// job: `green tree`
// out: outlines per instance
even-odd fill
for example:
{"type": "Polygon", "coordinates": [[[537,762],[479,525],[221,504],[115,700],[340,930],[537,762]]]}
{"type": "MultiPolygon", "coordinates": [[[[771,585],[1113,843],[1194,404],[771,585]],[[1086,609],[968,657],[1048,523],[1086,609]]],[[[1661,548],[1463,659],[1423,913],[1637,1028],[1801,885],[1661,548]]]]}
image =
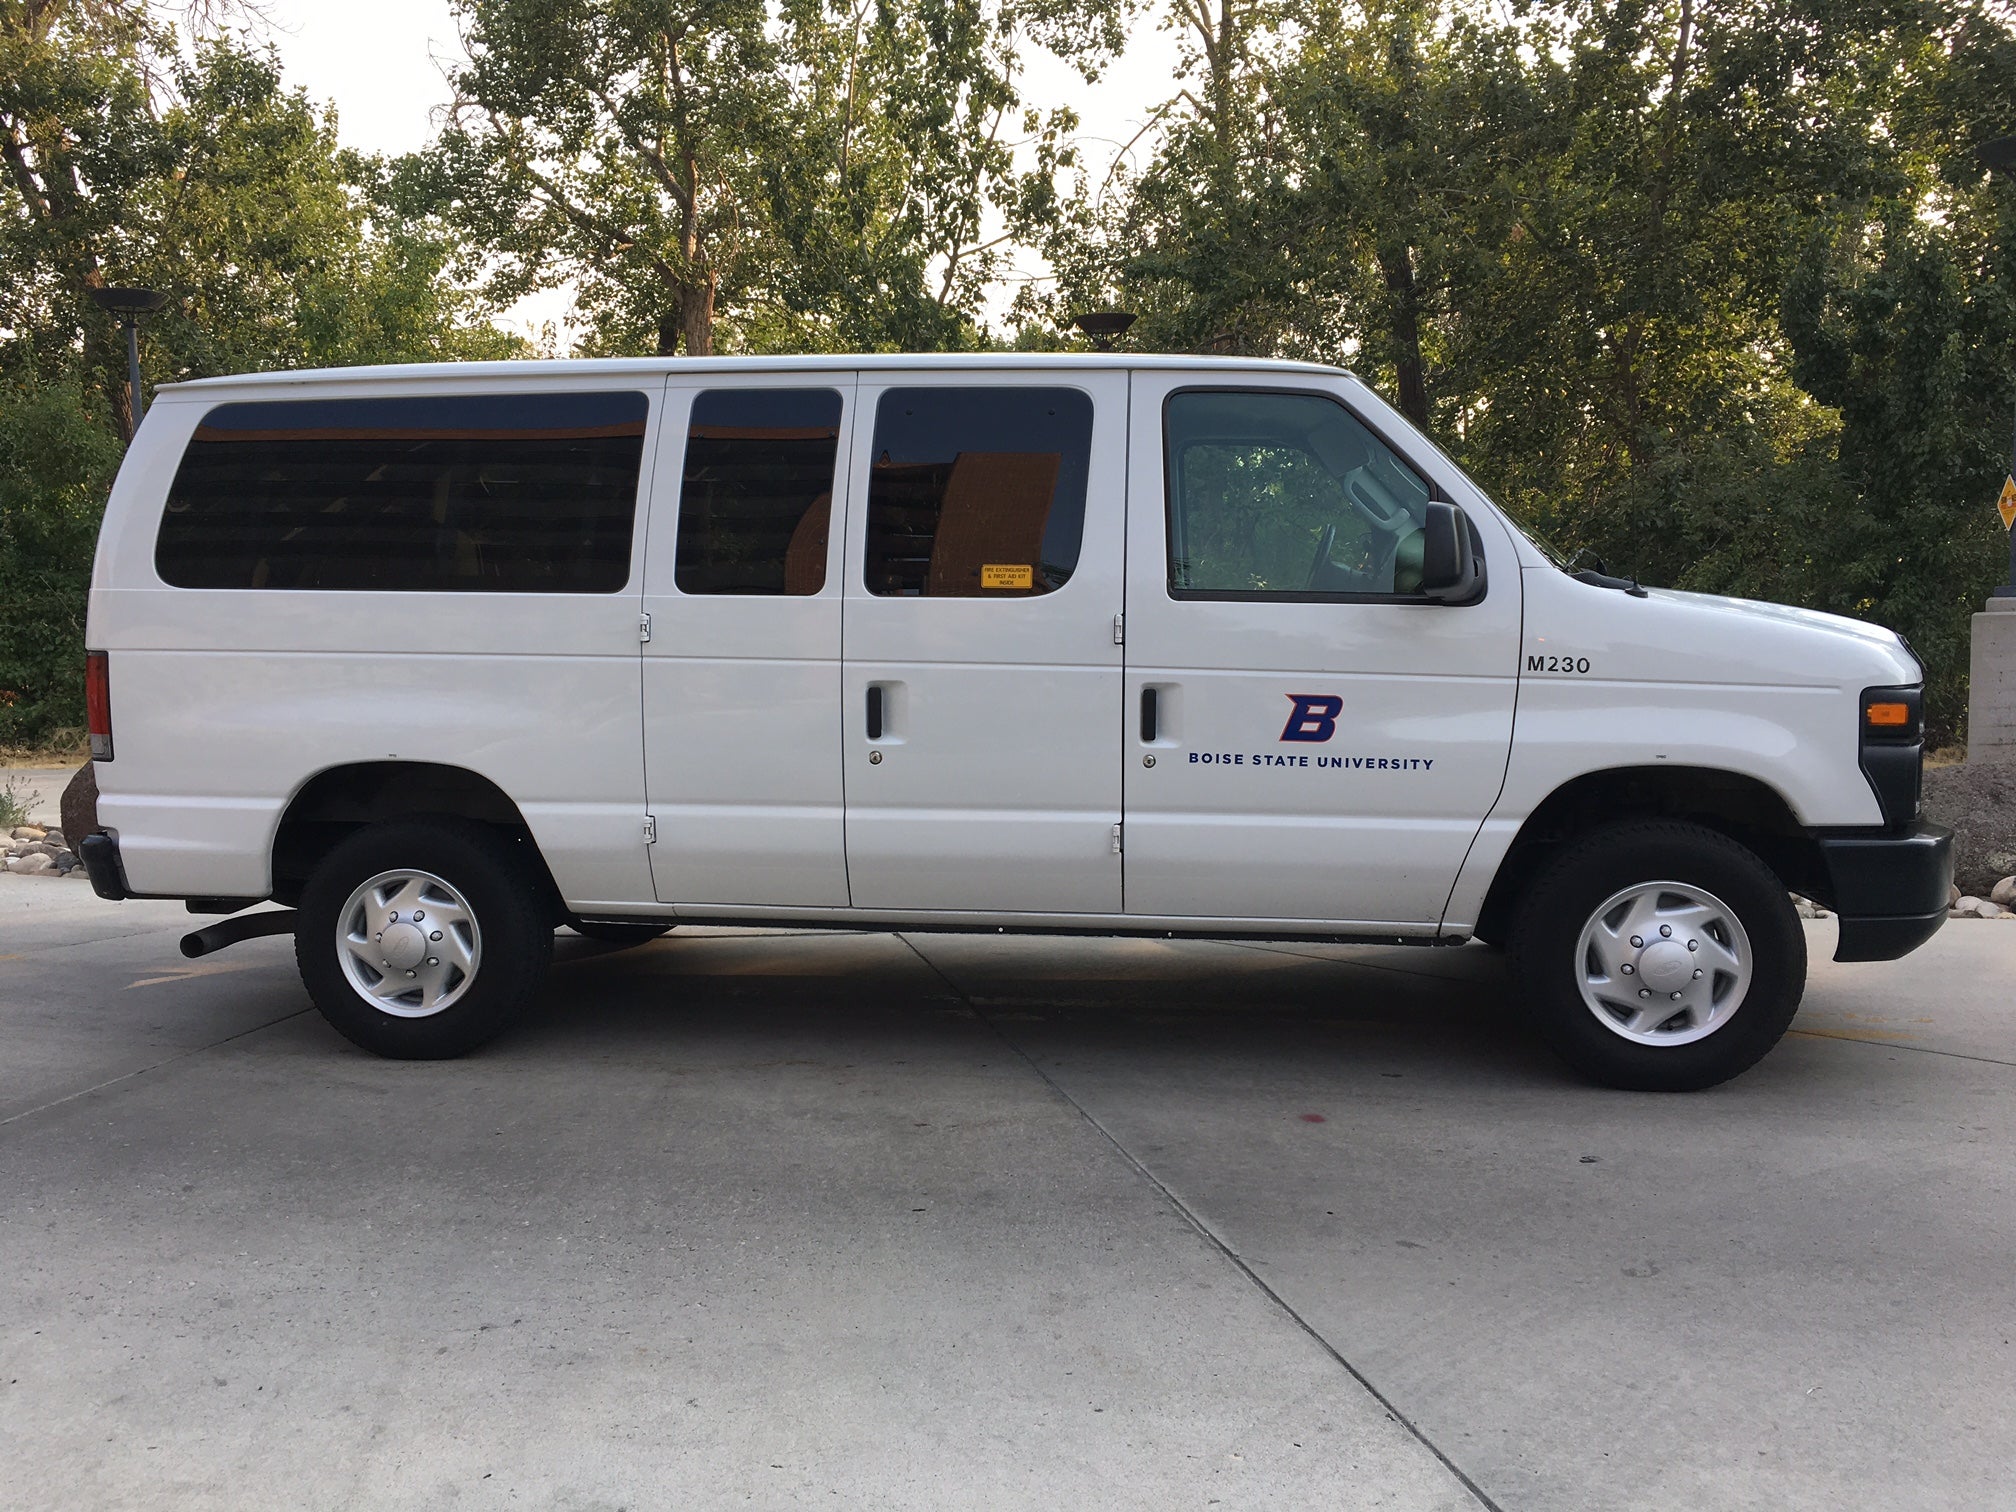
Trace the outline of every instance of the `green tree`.
{"type": "Polygon", "coordinates": [[[85,598],[99,518],[121,449],[118,437],[94,411],[81,384],[74,378],[45,383],[19,371],[0,379],[0,747],[33,744],[60,730],[82,728],[82,658],[85,598]]]}
{"type": "Polygon", "coordinates": [[[1111,299],[1141,312],[1141,345],[1316,357],[1357,367],[1460,457],[1515,514],[1654,582],[1800,602],[1874,618],[1904,630],[1931,663],[1934,728],[1951,732],[1964,702],[1965,612],[1994,579],[1995,539],[1984,509],[2008,438],[2011,188],[1984,184],[1970,144],[2016,127],[2009,18],[1971,0],[1538,0],[1507,13],[1466,0],[1326,0],[1294,11],[1172,0],[1167,16],[1192,37],[1188,86],[1169,102],[1163,140],[1146,169],[1081,189],[1047,247],[1059,275],[1056,292],[1023,308],[1049,319],[1111,299]]]}
{"type": "Polygon", "coordinates": [[[147,323],[142,365],[155,382],[227,371],[437,357],[508,355],[524,348],[486,323],[487,307],[443,277],[451,248],[439,224],[397,212],[386,165],[339,149],[333,119],[284,86],[272,56],[216,36],[184,51],[138,0],[0,0],[0,406],[0,741],[21,742],[80,723],[83,607],[99,511],[128,419],[124,344],[88,295],[105,284],[141,284],[168,290],[171,303],[147,323]]]}
{"type": "Polygon", "coordinates": [[[107,263],[119,240],[127,198],[163,166],[153,128],[149,67],[167,40],[145,5],[124,0],[0,0],[0,153],[7,171],[0,199],[0,327],[11,333],[0,349],[14,364],[32,360],[42,368],[71,361],[78,349],[95,390],[107,396],[123,431],[132,426],[126,398],[112,377],[123,366],[114,324],[89,304],[88,291],[108,284],[107,263]]]}
{"type": "Polygon", "coordinates": [[[1057,0],[791,0],[776,9],[748,0],[459,0],[471,64],[457,75],[452,122],[435,150],[405,173],[411,204],[440,206],[469,237],[471,259],[494,261],[489,287],[497,299],[567,281],[576,287],[591,350],[707,354],[721,345],[806,347],[958,344],[975,339],[973,319],[1006,243],[989,221],[1039,214],[1049,177],[1017,174],[1011,137],[1031,132],[1056,156],[1070,117],[1031,118],[1017,91],[1018,48],[1030,38],[1093,63],[1116,42],[1120,0],[1067,7],[1057,0]]]}

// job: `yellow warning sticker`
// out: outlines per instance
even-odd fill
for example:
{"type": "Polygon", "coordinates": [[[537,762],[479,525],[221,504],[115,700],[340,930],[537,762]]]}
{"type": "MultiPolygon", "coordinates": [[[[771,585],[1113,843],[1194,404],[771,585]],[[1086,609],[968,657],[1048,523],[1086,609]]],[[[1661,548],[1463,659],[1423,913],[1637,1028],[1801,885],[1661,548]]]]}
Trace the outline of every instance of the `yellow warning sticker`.
{"type": "Polygon", "coordinates": [[[993,590],[1025,590],[1033,587],[1033,566],[1025,564],[983,564],[980,570],[982,588],[993,590]]]}
{"type": "Polygon", "coordinates": [[[2006,531],[2016,527],[2016,475],[2005,479],[2005,484],[1996,504],[2006,531]]]}

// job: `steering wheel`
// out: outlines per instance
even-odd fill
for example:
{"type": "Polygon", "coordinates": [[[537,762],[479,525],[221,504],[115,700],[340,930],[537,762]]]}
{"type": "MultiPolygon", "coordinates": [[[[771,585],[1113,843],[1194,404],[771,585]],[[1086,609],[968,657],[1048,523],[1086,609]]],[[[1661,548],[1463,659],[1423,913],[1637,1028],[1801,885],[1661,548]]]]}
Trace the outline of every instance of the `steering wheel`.
{"type": "Polygon", "coordinates": [[[1330,555],[1337,535],[1336,524],[1332,522],[1324,527],[1307,575],[1306,588],[1311,592],[1319,589],[1319,580],[1330,561],[1330,555]]]}

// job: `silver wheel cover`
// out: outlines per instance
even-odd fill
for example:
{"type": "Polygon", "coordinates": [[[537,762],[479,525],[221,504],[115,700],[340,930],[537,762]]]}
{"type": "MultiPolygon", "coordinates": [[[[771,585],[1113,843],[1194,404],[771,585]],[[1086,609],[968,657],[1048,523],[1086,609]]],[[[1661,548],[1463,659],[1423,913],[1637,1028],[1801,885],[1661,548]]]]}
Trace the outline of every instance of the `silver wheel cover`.
{"type": "Polygon", "coordinates": [[[343,974],[355,991],[374,1009],[401,1018],[422,1018],[441,1013],[459,1000],[475,980],[481,957],[480,933],[472,910],[456,890],[440,878],[423,871],[403,869],[379,873],[356,888],[338,915],[335,944],[343,974]]]}
{"type": "Polygon", "coordinates": [[[1657,880],[1619,890],[1597,908],[1582,929],[1574,962],[1583,1003],[1606,1029],[1635,1044],[1670,1048],[1695,1042],[1722,1028],[1741,1006],[1752,978],[1753,954],[1749,938],[1735,912],[1713,894],[1693,884],[1657,880]]]}

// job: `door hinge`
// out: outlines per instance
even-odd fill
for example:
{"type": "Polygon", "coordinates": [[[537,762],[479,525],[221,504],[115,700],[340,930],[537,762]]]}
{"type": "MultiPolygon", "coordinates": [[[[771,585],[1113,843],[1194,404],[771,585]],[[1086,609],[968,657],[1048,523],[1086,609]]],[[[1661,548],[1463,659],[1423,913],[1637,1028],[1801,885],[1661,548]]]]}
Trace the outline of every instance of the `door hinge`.
{"type": "Polygon", "coordinates": [[[639,615],[638,636],[640,643],[650,642],[652,638],[652,615],[648,612],[644,612],[639,615]]]}
{"type": "Polygon", "coordinates": [[[1124,634],[1124,613],[1114,615],[1113,626],[1113,640],[1116,645],[1125,645],[1124,634]]]}
{"type": "Polygon", "coordinates": [[[646,816],[643,826],[643,843],[647,845],[655,844],[657,837],[656,833],[655,816],[646,816]]]}
{"type": "Polygon", "coordinates": [[[1123,827],[1121,823],[1116,823],[1111,826],[1111,854],[1121,854],[1123,849],[1123,827]]]}

